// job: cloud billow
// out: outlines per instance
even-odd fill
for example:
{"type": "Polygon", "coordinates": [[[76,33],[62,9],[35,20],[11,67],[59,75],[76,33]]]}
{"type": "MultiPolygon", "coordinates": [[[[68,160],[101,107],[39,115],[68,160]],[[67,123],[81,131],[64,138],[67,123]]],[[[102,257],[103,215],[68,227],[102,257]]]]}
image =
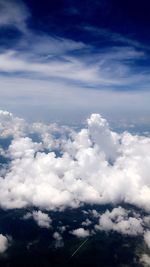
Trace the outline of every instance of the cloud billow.
{"type": "Polygon", "coordinates": [[[0,234],[0,254],[4,253],[7,249],[9,244],[8,242],[8,238],[2,234],[0,234]]]}
{"type": "Polygon", "coordinates": [[[1,149],[1,154],[10,159],[8,166],[4,165],[0,181],[0,204],[2,208],[21,208],[29,206],[33,206],[48,210],[63,209],[67,207],[77,207],[85,203],[91,204],[122,203],[122,202],[131,204],[149,211],[150,195],[149,163],[150,161],[150,138],[144,136],[132,135],[127,132],[120,134],[111,131],[106,120],[97,114],[92,114],[87,121],[87,128],[82,129],[78,132],[52,125],[48,126],[35,124],[29,126],[24,120],[15,117],[10,113],[1,111],[0,118],[1,122],[0,126],[1,130],[1,140],[13,136],[12,141],[7,149],[1,149]],[[37,142],[30,137],[31,132],[38,135],[40,139],[37,142]],[[56,131],[61,133],[58,139],[54,136],[56,131]],[[60,152],[56,156],[56,150],[60,152]]]}

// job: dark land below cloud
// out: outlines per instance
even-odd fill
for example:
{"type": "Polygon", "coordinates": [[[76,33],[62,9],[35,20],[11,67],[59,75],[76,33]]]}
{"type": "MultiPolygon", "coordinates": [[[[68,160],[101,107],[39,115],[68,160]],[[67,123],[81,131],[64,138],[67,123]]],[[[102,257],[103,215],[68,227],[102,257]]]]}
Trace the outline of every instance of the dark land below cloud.
{"type": "MultiPolygon", "coordinates": [[[[0,232],[12,237],[11,244],[5,253],[0,256],[0,266],[8,266],[12,267],[25,266],[43,266],[47,267],[68,266],[92,266],[97,267],[101,266],[114,267],[114,266],[121,267],[129,266],[138,267],[144,266],[140,262],[141,254],[148,252],[141,236],[132,236],[124,235],[111,231],[110,232],[100,231],[89,237],[84,246],[80,248],[76,254],[72,257],[71,256],[86,238],[80,238],[73,236],[70,232],[71,230],[79,227],[83,221],[87,218],[87,214],[83,210],[88,212],[90,209],[95,208],[100,212],[104,212],[107,208],[112,209],[110,206],[88,206],[88,205],[78,209],[68,209],[62,212],[49,212],[49,214],[52,219],[52,227],[48,229],[39,227],[33,219],[25,220],[22,218],[30,209],[0,210],[0,232]],[[57,246],[56,241],[53,237],[54,232],[59,230],[62,225],[68,225],[67,230],[62,235],[64,243],[57,246]]],[[[90,227],[91,229],[96,222],[96,218],[95,220],[90,227]]]]}

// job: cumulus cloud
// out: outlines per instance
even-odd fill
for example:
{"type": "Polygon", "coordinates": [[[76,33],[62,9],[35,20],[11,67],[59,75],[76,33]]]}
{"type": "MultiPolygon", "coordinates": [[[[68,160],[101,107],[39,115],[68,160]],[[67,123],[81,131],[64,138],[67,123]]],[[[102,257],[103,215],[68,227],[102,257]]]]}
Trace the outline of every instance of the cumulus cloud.
{"type": "Polygon", "coordinates": [[[109,231],[111,230],[116,231],[123,234],[133,235],[139,235],[143,234],[142,218],[136,218],[129,216],[128,215],[128,211],[122,208],[123,207],[117,207],[119,208],[114,208],[111,212],[108,210],[100,216],[99,223],[95,228],[101,230],[109,231]]]}
{"type": "Polygon", "coordinates": [[[126,203],[134,205],[149,211],[150,195],[150,181],[149,177],[150,165],[150,138],[143,136],[133,135],[128,132],[117,134],[110,129],[107,121],[97,114],[93,114],[87,121],[87,127],[77,132],[70,130],[66,127],[62,128],[55,125],[50,125],[36,124],[28,125],[24,120],[14,117],[11,113],[0,111],[0,136],[2,140],[12,137],[12,141],[4,153],[10,158],[10,162],[8,166],[3,166],[4,174],[0,179],[0,205],[4,208],[20,208],[28,206],[34,206],[48,210],[59,209],[63,209],[67,207],[77,207],[84,203],[94,204],[119,203],[126,203]]]}
{"type": "MultiPolygon", "coordinates": [[[[83,207],[84,219],[78,228],[69,231],[77,237],[85,237],[94,234],[94,230],[107,231],[115,231],[122,234],[135,236],[142,235],[146,244],[150,249],[150,204],[150,180],[149,176],[150,170],[150,138],[142,135],[133,135],[128,132],[124,132],[119,134],[111,130],[107,121],[98,114],[93,114],[88,118],[86,127],[77,131],[73,130],[68,127],[61,127],[56,124],[47,125],[40,123],[29,124],[22,119],[14,117],[11,113],[4,111],[0,111],[0,156],[5,162],[1,161],[0,180],[0,204],[1,208],[9,209],[29,207],[37,207],[40,211],[34,211],[26,214],[25,218],[33,218],[39,226],[49,228],[52,222],[48,214],[40,210],[45,210],[52,211],[59,210],[61,211],[68,207],[75,208],[88,204],[96,204],[100,205],[109,204],[117,205],[116,208],[99,213],[96,209],[86,211],[83,207]],[[140,210],[137,212],[118,206],[118,205],[131,204],[140,210]]],[[[61,235],[58,233],[53,236],[58,246],[63,243],[61,235]]]]}
{"type": "Polygon", "coordinates": [[[25,130],[26,126],[26,124],[24,120],[13,116],[12,113],[8,113],[10,112],[0,110],[0,138],[6,138],[11,136],[15,137],[24,135],[25,130]]]}
{"type": "Polygon", "coordinates": [[[82,226],[87,226],[91,225],[92,222],[87,218],[83,223],[82,221],[82,226]]]}
{"type": "Polygon", "coordinates": [[[90,118],[87,120],[88,124],[89,134],[91,138],[92,141],[100,147],[101,151],[103,151],[108,160],[109,159],[114,159],[116,158],[116,154],[118,150],[118,135],[110,130],[109,127],[108,122],[98,114],[92,114],[90,118]]]}
{"type": "Polygon", "coordinates": [[[36,222],[38,225],[39,226],[43,228],[50,228],[51,226],[52,221],[50,217],[48,216],[49,215],[40,211],[34,211],[31,213],[29,212],[22,218],[26,219],[33,218],[36,222]]]}
{"type": "Polygon", "coordinates": [[[85,230],[84,228],[80,228],[76,229],[70,232],[72,233],[72,234],[79,238],[84,238],[89,236],[90,234],[89,230],[85,230]]]}
{"type": "Polygon", "coordinates": [[[140,261],[143,265],[148,267],[149,265],[150,267],[150,256],[146,254],[143,254],[140,260],[140,261]]]}
{"type": "Polygon", "coordinates": [[[59,232],[54,232],[53,237],[55,240],[55,247],[58,248],[63,246],[64,245],[62,236],[61,235],[59,232]]]}
{"type": "Polygon", "coordinates": [[[0,235],[0,253],[4,253],[7,249],[9,244],[8,239],[7,237],[1,234],[0,235]]]}

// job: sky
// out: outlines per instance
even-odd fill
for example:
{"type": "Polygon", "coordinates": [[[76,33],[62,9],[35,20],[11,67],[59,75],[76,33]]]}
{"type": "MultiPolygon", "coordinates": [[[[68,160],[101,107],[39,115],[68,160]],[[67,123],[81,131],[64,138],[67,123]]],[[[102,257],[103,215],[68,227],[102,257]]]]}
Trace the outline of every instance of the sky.
{"type": "MultiPolygon", "coordinates": [[[[53,234],[53,238],[59,246],[63,246],[63,233],[71,235],[75,238],[84,239],[94,236],[99,232],[116,232],[125,236],[140,237],[146,249],[141,260],[150,264],[150,131],[150,91],[149,87],[150,79],[149,71],[150,61],[149,51],[150,36],[149,1],[85,0],[57,0],[53,1],[43,0],[0,0],[0,210],[10,211],[21,210],[25,213],[20,219],[26,221],[33,220],[39,228],[53,229],[56,220],[51,217],[50,212],[59,213],[80,209],[85,216],[83,221],[77,222],[77,226],[71,227],[72,219],[70,215],[68,225],[63,221],[53,234]],[[100,212],[93,207],[103,208],[100,212]],[[143,129],[139,134],[138,129],[143,129]]],[[[15,237],[0,229],[0,254],[5,253],[13,244],[15,237]]]]}
{"type": "Polygon", "coordinates": [[[100,113],[116,125],[149,125],[149,101],[150,94],[149,87],[150,80],[149,69],[150,62],[149,51],[150,36],[149,31],[150,27],[149,10],[150,4],[148,0],[141,1],[97,0],[93,1],[89,0],[80,1],[76,0],[58,0],[54,1],[42,0],[37,1],[33,0],[0,0],[0,108],[32,121],[58,121],[62,123],[81,123],[93,112],[100,113]]]}
{"type": "MultiPolygon", "coordinates": [[[[131,265],[130,249],[133,253],[133,263],[138,253],[138,261],[144,264],[135,266],[150,266],[150,180],[149,176],[150,170],[150,136],[132,134],[127,131],[120,133],[112,131],[107,120],[98,114],[93,114],[88,118],[84,127],[80,130],[67,126],[61,126],[55,123],[51,124],[39,123],[29,123],[25,120],[5,111],[0,111],[0,207],[1,215],[0,223],[1,227],[0,238],[0,256],[10,255],[10,263],[14,254],[4,254],[14,249],[19,237],[14,234],[13,228],[20,229],[24,236],[32,237],[25,245],[29,249],[26,256],[33,255],[29,248],[33,245],[32,228],[28,231],[31,222],[37,225],[39,232],[48,238],[49,242],[46,246],[57,262],[57,257],[54,249],[63,249],[62,254],[70,251],[65,244],[68,239],[72,247],[74,241],[79,242],[79,247],[90,239],[96,239],[98,247],[104,246],[102,240],[97,238],[105,233],[108,238],[105,238],[106,244],[110,244],[110,250],[107,245],[104,250],[108,258],[109,252],[114,246],[116,251],[116,238],[112,244],[111,233],[121,234],[121,248],[124,241],[127,247],[131,237],[140,247],[140,252],[136,252],[129,246],[128,255],[124,250],[120,257],[121,262],[127,257],[131,265]],[[5,212],[10,216],[9,222],[4,223],[3,218],[8,218],[5,212]],[[49,230],[45,234],[44,229],[49,230]]],[[[87,261],[91,259],[97,264],[97,260],[102,261],[98,250],[96,259],[88,252],[87,261]]],[[[45,249],[43,257],[38,236],[35,243],[39,245],[40,257],[45,261],[45,249]]],[[[20,245],[16,252],[23,253],[23,249],[20,245]]],[[[67,258],[73,257],[75,250],[67,258]]],[[[24,240],[21,234],[21,243],[24,240]]],[[[79,266],[83,266],[81,261],[79,266]]]]}

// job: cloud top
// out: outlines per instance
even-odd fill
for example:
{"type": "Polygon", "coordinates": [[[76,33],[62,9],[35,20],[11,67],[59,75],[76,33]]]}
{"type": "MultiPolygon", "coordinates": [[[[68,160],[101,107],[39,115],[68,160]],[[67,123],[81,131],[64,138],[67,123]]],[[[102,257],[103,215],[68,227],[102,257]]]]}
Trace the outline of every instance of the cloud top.
{"type": "Polygon", "coordinates": [[[29,126],[24,120],[15,117],[8,112],[0,111],[0,133],[1,147],[0,154],[10,163],[2,165],[0,183],[0,204],[2,208],[21,208],[29,206],[33,206],[48,210],[63,209],[67,207],[77,207],[83,204],[103,204],[128,203],[149,211],[150,195],[150,181],[149,177],[150,167],[150,138],[143,136],[133,135],[128,132],[120,134],[116,133],[111,130],[107,121],[98,114],[92,114],[87,121],[87,127],[77,132],[67,127],[60,127],[57,125],[47,125],[35,123],[29,126]],[[7,148],[3,146],[3,142],[11,138],[10,143],[7,148]]]}
{"type": "Polygon", "coordinates": [[[0,254],[5,252],[7,250],[8,246],[8,241],[7,237],[2,234],[0,234],[0,254]]]}
{"type": "Polygon", "coordinates": [[[50,217],[49,218],[48,214],[44,213],[39,210],[40,211],[33,211],[32,213],[28,212],[29,213],[25,214],[23,218],[26,219],[33,218],[38,225],[40,227],[45,228],[49,228],[51,227],[51,223],[52,221],[50,217]]]}

